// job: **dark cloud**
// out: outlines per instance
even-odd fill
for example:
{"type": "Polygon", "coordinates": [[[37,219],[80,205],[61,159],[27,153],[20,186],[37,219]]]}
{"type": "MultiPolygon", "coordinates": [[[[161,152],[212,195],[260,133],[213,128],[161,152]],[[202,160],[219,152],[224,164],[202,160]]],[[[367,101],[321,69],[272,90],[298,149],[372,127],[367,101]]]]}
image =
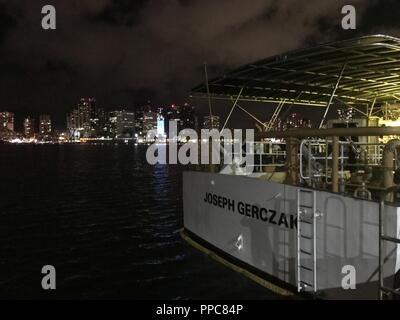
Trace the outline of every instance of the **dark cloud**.
{"type": "Polygon", "coordinates": [[[254,0],[250,1],[236,0],[139,0],[56,0],[50,1],[34,0],[0,0],[0,97],[3,105],[0,109],[23,110],[50,112],[63,122],[65,112],[73,107],[79,96],[95,95],[101,105],[110,108],[122,105],[129,107],[150,100],[156,103],[182,102],[187,99],[189,89],[203,80],[203,62],[207,62],[211,76],[246,63],[288,50],[322,42],[381,30],[397,34],[398,25],[395,8],[399,8],[398,1],[338,0],[254,0]],[[354,4],[357,9],[358,29],[354,31],[342,31],[340,25],[341,7],[346,4],[354,4]],[[57,31],[45,31],[41,29],[41,7],[49,2],[57,8],[57,31]]]}
{"type": "Polygon", "coordinates": [[[98,13],[93,16],[88,16],[94,19],[94,21],[102,21],[108,23],[112,25],[125,26],[129,27],[139,24],[142,11],[145,5],[149,1],[145,0],[137,0],[133,1],[129,0],[115,0],[110,2],[98,13]]]}
{"type": "Polygon", "coordinates": [[[2,41],[9,31],[13,29],[17,26],[18,20],[18,12],[10,12],[10,11],[7,6],[2,3],[0,3],[0,41],[2,41]]]}

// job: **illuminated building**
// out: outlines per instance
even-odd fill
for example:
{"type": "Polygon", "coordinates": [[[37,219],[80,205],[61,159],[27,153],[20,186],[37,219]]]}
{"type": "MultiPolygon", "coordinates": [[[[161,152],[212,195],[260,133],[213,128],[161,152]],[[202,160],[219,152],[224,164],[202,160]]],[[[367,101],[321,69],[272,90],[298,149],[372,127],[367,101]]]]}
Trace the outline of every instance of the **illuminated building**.
{"type": "Polygon", "coordinates": [[[81,126],[80,128],[79,111],[75,108],[71,113],[67,114],[67,130],[69,139],[75,141],[75,140],[79,140],[80,136],[80,130],[82,130],[81,126]]]}
{"type": "Polygon", "coordinates": [[[52,132],[52,128],[50,115],[40,115],[39,122],[39,134],[43,137],[48,137],[52,132]]]}
{"type": "Polygon", "coordinates": [[[197,129],[195,112],[195,108],[186,103],[182,106],[174,105],[169,106],[162,111],[165,121],[165,131],[169,133],[169,121],[177,121],[177,126],[178,132],[184,129],[197,129]]]}
{"type": "Polygon", "coordinates": [[[78,104],[79,122],[81,130],[81,135],[83,135],[83,137],[93,137],[95,134],[94,121],[95,117],[96,103],[96,99],[92,98],[81,98],[79,103],[78,104]]]}
{"type": "Polygon", "coordinates": [[[24,130],[24,134],[25,138],[33,138],[35,135],[35,120],[28,116],[28,117],[24,119],[23,124],[24,130]]]}
{"type": "Polygon", "coordinates": [[[14,113],[10,112],[0,112],[0,130],[13,131],[14,131],[14,113]]]}
{"type": "Polygon", "coordinates": [[[96,135],[98,137],[105,137],[110,138],[112,134],[112,129],[110,121],[110,113],[105,111],[103,108],[97,108],[95,113],[95,117],[92,122],[95,129],[96,135]]]}
{"type": "Polygon", "coordinates": [[[122,110],[120,111],[114,111],[110,113],[110,121],[113,134],[118,138],[119,137],[133,137],[135,132],[135,113],[130,111],[122,110]]]}
{"type": "Polygon", "coordinates": [[[208,116],[204,116],[203,120],[203,124],[202,128],[212,130],[210,129],[215,129],[219,130],[220,125],[219,120],[220,119],[219,116],[213,115],[212,118],[209,115],[208,116]],[[212,119],[212,121],[210,120],[212,119]]]}
{"type": "Polygon", "coordinates": [[[152,111],[150,105],[144,105],[146,106],[142,106],[136,107],[135,112],[135,132],[137,136],[143,136],[144,128],[144,114],[152,111]]]}
{"type": "Polygon", "coordinates": [[[165,116],[163,108],[158,108],[157,112],[153,111],[150,105],[144,105],[146,106],[137,107],[135,113],[135,137],[140,139],[142,138],[146,139],[150,131],[156,131],[157,136],[165,136],[166,126],[165,127],[166,121],[165,116]]]}
{"type": "Polygon", "coordinates": [[[352,107],[348,107],[344,108],[340,108],[337,110],[338,114],[338,118],[341,120],[345,121],[350,122],[353,120],[354,115],[354,111],[352,107]]]}
{"type": "Polygon", "coordinates": [[[158,114],[157,119],[157,135],[160,136],[165,136],[165,122],[164,117],[160,114],[158,114]]]}
{"type": "Polygon", "coordinates": [[[93,98],[81,98],[79,103],[78,104],[78,108],[80,125],[83,129],[87,131],[92,129],[92,119],[94,118],[95,114],[95,108],[96,100],[93,98]]]}
{"type": "Polygon", "coordinates": [[[143,136],[146,137],[151,130],[157,130],[157,119],[158,117],[156,112],[151,111],[147,111],[143,113],[143,136]]]}
{"type": "Polygon", "coordinates": [[[195,111],[194,107],[189,105],[190,104],[185,103],[182,107],[178,107],[179,115],[178,119],[179,117],[178,129],[181,129],[180,130],[189,128],[190,129],[196,129],[196,126],[195,111]]]}
{"type": "Polygon", "coordinates": [[[78,110],[74,109],[71,113],[67,114],[67,129],[72,129],[77,130],[82,127],[80,127],[79,114],[78,110]]]}
{"type": "Polygon", "coordinates": [[[81,138],[85,138],[96,137],[97,127],[99,123],[99,119],[96,113],[96,98],[81,98],[76,109],[72,110],[67,116],[67,128],[70,139],[74,140],[78,140],[81,138]]]}
{"type": "Polygon", "coordinates": [[[311,121],[302,117],[299,113],[291,113],[286,119],[283,126],[284,127],[283,129],[285,130],[291,128],[311,128],[311,121]]]}

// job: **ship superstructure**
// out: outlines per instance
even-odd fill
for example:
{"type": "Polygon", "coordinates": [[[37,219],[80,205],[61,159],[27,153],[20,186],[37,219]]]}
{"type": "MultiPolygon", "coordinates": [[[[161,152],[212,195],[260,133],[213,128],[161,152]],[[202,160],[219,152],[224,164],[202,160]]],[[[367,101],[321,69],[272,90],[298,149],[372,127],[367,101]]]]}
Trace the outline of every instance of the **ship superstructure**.
{"type": "Polygon", "coordinates": [[[257,277],[272,276],[290,287],[327,299],[344,298],[358,299],[395,298],[399,295],[400,243],[400,114],[400,39],[381,35],[376,35],[326,44],[311,48],[293,51],[249,64],[193,89],[192,96],[232,101],[232,107],[223,127],[229,125],[229,118],[234,110],[239,110],[256,122],[258,133],[251,150],[255,159],[251,173],[240,171],[237,164],[222,164],[184,173],[184,226],[186,235],[257,277]],[[321,108],[321,116],[312,128],[287,128],[283,132],[276,124],[298,105],[305,113],[311,108],[321,108]],[[258,102],[274,110],[266,122],[249,112],[244,104],[249,101],[258,102]],[[355,285],[350,278],[354,274],[355,285]]]}

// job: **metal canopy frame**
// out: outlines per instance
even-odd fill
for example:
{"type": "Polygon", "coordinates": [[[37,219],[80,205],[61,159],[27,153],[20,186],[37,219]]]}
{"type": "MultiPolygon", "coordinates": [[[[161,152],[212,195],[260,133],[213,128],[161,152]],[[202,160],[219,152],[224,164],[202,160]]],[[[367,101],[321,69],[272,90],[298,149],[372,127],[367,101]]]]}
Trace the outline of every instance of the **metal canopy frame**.
{"type": "MultiPolygon", "coordinates": [[[[312,48],[297,50],[275,56],[253,63],[244,66],[215,79],[209,80],[209,93],[212,99],[223,99],[234,100],[241,89],[240,101],[269,102],[280,103],[283,99],[288,103],[306,106],[316,106],[327,107],[327,103],[333,96],[344,103],[350,105],[372,105],[376,103],[392,103],[398,101],[400,96],[400,39],[383,35],[375,35],[325,44],[312,48]]],[[[207,97],[207,87],[203,84],[192,89],[191,96],[196,97],[207,97]]]]}

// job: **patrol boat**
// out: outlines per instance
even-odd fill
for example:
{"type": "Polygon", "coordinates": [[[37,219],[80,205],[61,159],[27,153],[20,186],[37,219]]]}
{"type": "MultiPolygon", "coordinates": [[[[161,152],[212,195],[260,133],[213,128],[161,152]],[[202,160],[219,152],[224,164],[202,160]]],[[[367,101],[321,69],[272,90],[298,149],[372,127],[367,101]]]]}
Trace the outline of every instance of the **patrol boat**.
{"type": "Polygon", "coordinates": [[[194,88],[190,94],[194,97],[232,101],[232,107],[225,124],[234,110],[239,110],[256,121],[259,132],[253,147],[254,167],[251,173],[242,172],[238,166],[227,164],[185,172],[183,179],[184,228],[181,235],[194,246],[233,269],[246,275],[275,292],[285,295],[299,292],[325,299],[391,299],[399,296],[400,240],[400,112],[400,39],[383,35],[372,35],[289,52],[246,65],[194,88]],[[275,130],[281,115],[300,105],[304,113],[310,108],[320,108],[321,117],[316,128],[298,128],[287,130],[275,130]],[[265,106],[269,121],[265,122],[249,112],[243,104],[251,100],[265,106]],[[338,107],[355,111],[353,117],[329,117],[338,107]]]}

